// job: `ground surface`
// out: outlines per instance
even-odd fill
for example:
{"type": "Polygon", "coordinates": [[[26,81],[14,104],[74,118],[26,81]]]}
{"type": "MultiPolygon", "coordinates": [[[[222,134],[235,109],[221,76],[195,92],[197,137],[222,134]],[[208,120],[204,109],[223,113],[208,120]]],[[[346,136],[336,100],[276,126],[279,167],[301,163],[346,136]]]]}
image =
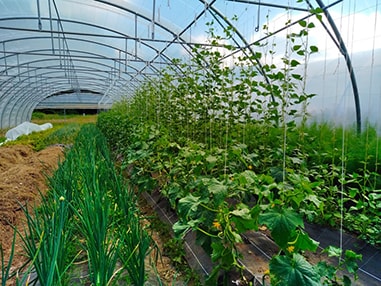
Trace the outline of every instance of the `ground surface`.
{"type": "MultiPolygon", "coordinates": [[[[62,147],[54,146],[49,147],[39,152],[34,152],[30,147],[23,145],[15,145],[7,147],[0,147],[0,240],[7,262],[11,248],[13,236],[13,226],[16,226],[19,230],[23,230],[23,218],[25,217],[21,206],[38,204],[40,196],[39,192],[45,193],[47,189],[46,180],[46,175],[51,173],[57,166],[58,161],[63,158],[63,151],[62,147]]],[[[13,268],[21,266],[25,259],[22,254],[22,247],[18,239],[16,246],[13,268]]]]}
{"type": "MultiPolygon", "coordinates": [[[[52,146],[38,152],[33,151],[33,149],[25,145],[13,145],[8,147],[0,146],[0,243],[4,251],[5,257],[5,261],[7,261],[11,250],[13,235],[13,226],[16,226],[19,230],[23,229],[24,214],[21,206],[29,205],[31,206],[40,204],[40,196],[39,192],[43,193],[47,192],[46,176],[56,169],[59,161],[64,159],[64,151],[62,147],[58,146],[52,146]]],[[[159,274],[164,285],[181,285],[179,274],[172,266],[170,258],[163,256],[153,268],[149,260],[147,260],[148,281],[148,285],[157,285],[157,274],[159,274]]],[[[14,270],[21,266],[26,260],[23,254],[23,250],[19,237],[16,244],[12,270],[14,270]]],[[[153,230],[151,234],[160,249],[163,244],[158,233],[153,230]]],[[[153,210],[148,207],[143,209],[143,215],[148,216],[152,215],[153,210]]],[[[154,256],[152,252],[152,261],[154,256]]]]}
{"type": "MultiPolygon", "coordinates": [[[[24,215],[21,206],[28,204],[31,206],[39,204],[39,191],[45,193],[47,189],[46,180],[46,175],[51,173],[57,167],[57,163],[64,158],[64,152],[62,147],[58,146],[51,146],[41,151],[37,152],[33,151],[30,147],[23,145],[13,145],[8,147],[0,146],[0,243],[4,250],[6,262],[9,255],[12,243],[13,233],[13,225],[22,231],[24,215]]],[[[151,263],[156,253],[152,251],[151,259],[146,261],[148,276],[147,285],[158,285],[157,276],[158,273],[162,281],[163,285],[190,285],[188,282],[184,283],[180,274],[172,267],[172,259],[164,255],[153,268],[151,263]]],[[[25,258],[22,254],[22,247],[19,239],[16,244],[16,253],[13,264],[13,269],[16,269],[23,264],[25,258]]],[[[255,273],[262,273],[267,268],[267,264],[259,264],[258,256],[249,255],[251,259],[258,259],[251,264],[262,269],[251,269],[255,273]]],[[[142,203],[141,207],[142,215],[148,218],[154,216],[154,210],[146,203],[142,203]]],[[[163,253],[163,241],[157,230],[150,233],[158,246],[161,253],[163,253]]],[[[243,245],[242,253],[251,253],[253,250],[245,250],[246,245],[243,245]]],[[[358,283],[355,285],[380,285],[378,284],[364,284],[358,283]]],[[[311,254],[310,261],[317,262],[311,254]]],[[[366,263],[370,259],[364,259],[366,263]]],[[[145,221],[148,225],[151,222],[145,221]]]]}

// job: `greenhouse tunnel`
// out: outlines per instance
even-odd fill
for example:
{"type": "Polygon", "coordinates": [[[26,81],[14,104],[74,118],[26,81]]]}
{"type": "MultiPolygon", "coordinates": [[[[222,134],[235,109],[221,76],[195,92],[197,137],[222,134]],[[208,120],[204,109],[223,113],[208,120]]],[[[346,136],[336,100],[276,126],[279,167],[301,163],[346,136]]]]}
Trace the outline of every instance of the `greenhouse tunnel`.
{"type": "MultiPolygon", "coordinates": [[[[0,5],[0,128],[8,128],[29,120],[33,111],[48,105],[54,108],[80,108],[109,109],[115,101],[133,96],[142,83],[159,78],[163,70],[171,66],[173,71],[182,74],[184,68],[173,59],[188,61],[194,56],[194,46],[209,46],[207,30],[211,22],[215,33],[221,33],[229,27],[234,27],[234,34],[221,44],[233,46],[232,53],[223,55],[220,63],[231,66],[237,56],[263,52],[269,42],[277,43],[272,60],[276,61],[287,53],[286,31],[290,32],[300,20],[313,20],[316,27],[310,31],[308,41],[319,48],[317,55],[311,55],[305,72],[308,91],[317,95],[309,107],[314,119],[338,121],[334,114],[341,114],[340,120],[360,128],[363,120],[377,122],[380,88],[376,79],[380,72],[379,58],[380,38],[377,4],[373,1],[363,1],[357,5],[341,1],[278,1],[222,0],[177,1],[165,0],[139,1],[115,0],[111,1],[97,0],[92,1],[58,0],[1,0],[0,5]],[[321,17],[313,15],[316,8],[320,8],[321,17]],[[367,17],[372,20],[365,23],[359,17],[367,17]],[[325,84],[321,86],[316,82],[324,80],[325,84]]],[[[256,63],[264,82],[270,80],[261,68],[265,63],[262,58],[256,63]]]]}
{"type": "MultiPolygon", "coordinates": [[[[362,250],[365,258],[358,269],[364,285],[381,285],[380,211],[381,207],[381,80],[381,0],[81,0],[0,0],[0,136],[0,146],[18,145],[5,134],[31,121],[52,126],[50,122],[41,122],[51,118],[58,127],[35,148],[52,147],[73,150],[74,142],[51,142],[54,134],[84,132],[78,142],[100,138],[88,152],[103,148],[109,155],[105,172],[116,165],[131,192],[144,196],[143,203],[169,222],[172,231],[185,234],[179,240],[190,245],[197,240],[195,230],[210,237],[205,239],[212,254],[208,268],[194,255],[205,276],[219,276],[219,258],[226,258],[236,266],[245,265],[240,255],[247,254],[250,259],[259,253],[266,256],[266,266],[254,273],[253,278],[275,278],[269,262],[276,253],[295,260],[302,254],[337,245],[339,267],[347,243],[362,250]],[[284,228],[272,233],[274,213],[285,225],[293,224],[284,240],[284,228]],[[241,229],[218,245],[213,242],[225,235],[222,229],[241,229]],[[265,240],[264,247],[253,253],[250,239],[265,240]],[[233,251],[225,256],[228,240],[233,251]],[[281,247],[274,250],[269,245],[275,241],[281,247]],[[70,111],[73,115],[73,124],[67,120],[70,111]]],[[[124,227],[124,215],[132,213],[139,225],[141,216],[128,208],[119,218],[124,227]]],[[[54,205],[65,205],[68,200],[63,196],[55,196],[54,205]]],[[[94,171],[93,162],[85,159],[77,162],[94,171]]],[[[119,204],[127,201],[121,192],[119,204]]],[[[194,268],[188,259],[185,267],[194,268]]],[[[312,278],[317,284],[321,276],[312,278]]],[[[6,186],[6,176],[0,175],[6,186]]],[[[311,278],[307,271],[302,277],[311,278]]],[[[64,190],[77,191],[69,186],[64,190]]]]}

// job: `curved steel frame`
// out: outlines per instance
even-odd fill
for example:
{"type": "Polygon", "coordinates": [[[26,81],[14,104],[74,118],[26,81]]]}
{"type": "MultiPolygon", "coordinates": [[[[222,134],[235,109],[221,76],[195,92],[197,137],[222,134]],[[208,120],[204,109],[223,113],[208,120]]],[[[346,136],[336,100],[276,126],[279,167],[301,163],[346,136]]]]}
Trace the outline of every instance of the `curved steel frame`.
{"type": "Polygon", "coordinates": [[[344,56],[351,81],[354,98],[355,105],[356,117],[357,130],[358,134],[361,133],[361,112],[359,94],[356,78],[349,53],[348,52],[345,44],[338,29],[337,29],[336,25],[329,12],[328,9],[325,9],[325,4],[320,0],[315,0],[323,11],[335,35],[338,42],[337,45],[342,55],[344,56]]]}
{"type": "MultiPolygon", "coordinates": [[[[223,13],[214,6],[217,0],[197,0],[204,6],[189,24],[182,28],[171,25],[164,25],[154,17],[147,16],[142,11],[135,11],[125,2],[114,0],[94,0],[101,6],[128,15],[130,19],[135,19],[135,32],[131,34],[99,25],[73,19],[61,18],[58,12],[55,0],[48,0],[53,2],[55,9],[56,17],[52,16],[50,11],[50,17],[41,17],[39,12],[37,16],[17,17],[6,17],[0,18],[0,30],[15,32],[24,32],[28,34],[0,40],[0,128],[8,127],[29,119],[33,110],[39,102],[63,91],[79,92],[85,90],[104,95],[101,101],[125,96],[132,96],[141,83],[161,75],[162,68],[172,64],[178,73],[183,73],[181,67],[172,62],[168,49],[173,45],[179,45],[190,57],[194,56],[193,51],[194,44],[209,45],[205,43],[193,43],[184,39],[184,35],[208,11],[221,27],[234,26],[232,22],[227,19],[223,13]],[[153,33],[151,38],[142,38],[137,35],[137,29],[138,21],[151,23],[165,35],[169,35],[168,40],[155,39],[153,33]],[[30,27],[13,25],[14,21],[37,21],[39,25],[34,29],[30,27]],[[64,31],[63,24],[81,27],[88,27],[96,32],[80,32],[80,29],[64,31]],[[46,48],[28,48],[28,44],[34,41],[46,41],[46,48]],[[143,47],[149,56],[137,53],[137,43],[143,47]],[[126,45],[132,41],[135,45],[135,52],[129,52],[126,45]],[[42,30],[42,22],[49,23],[50,29],[42,30]],[[108,39],[119,41],[122,43],[109,43],[108,39]],[[27,48],[14,50],[14,46],[27,48]],[[156,47],[155,43],[161,43],[161,48],[156,47]],[[57,26],[57,30],[53,30],[52,26],[57,26]]],[[[338,47],[344,56],[350,73],[354,92],[358,130],[361,128],[361,121],[360,102],[353,69],[350,59],[340,35],[322,1],[316,0],[319,6],[324,12],[336,36],[338,47]]],[[[248,42],[237,28],[233,40],[236,50],[248,54],[254,54],[253,44],[248,42]]],[[[269,82],[259,60],[256,58],[256,65],[266,81],[269,82]]],[[[240,2],[258,5],[263,3],[250,0],[228,0],[232,2],[240,2]]],[[[226,56],[233,56],[234,52],[226,56]]]]}

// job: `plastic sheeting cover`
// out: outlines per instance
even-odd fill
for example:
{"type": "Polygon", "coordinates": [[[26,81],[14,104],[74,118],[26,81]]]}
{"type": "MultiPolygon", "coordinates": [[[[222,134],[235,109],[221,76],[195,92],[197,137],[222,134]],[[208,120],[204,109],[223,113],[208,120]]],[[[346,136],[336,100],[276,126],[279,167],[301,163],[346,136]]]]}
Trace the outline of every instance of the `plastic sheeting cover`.
{"type": "Polygon", "coordinates": [[[16,140],[19,136],[23,135],[27,135],[33,132],[37,132],[46,130],[51,128],[54,126],[50,123],[47,123],[40,125],[29,122],[24,122],[19,125],[11,129],[6,132],[5,136],[7,139],[7,141],[16,140]]]}

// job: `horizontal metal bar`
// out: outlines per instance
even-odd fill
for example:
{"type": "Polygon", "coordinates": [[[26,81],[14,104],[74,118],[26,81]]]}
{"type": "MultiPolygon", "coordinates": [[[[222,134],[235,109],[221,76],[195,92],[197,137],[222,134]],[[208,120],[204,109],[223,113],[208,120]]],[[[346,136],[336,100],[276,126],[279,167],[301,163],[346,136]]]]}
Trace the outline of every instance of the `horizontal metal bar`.
{"type": "MultiPolygon", "coordinates": [[[[47,50],[47,53],[37,52],[18,52],[10,51],[6,50],[5,53],[6,53],[8,58],[11,56],[21,55],[30,56],[42,56],[47,57],[58,58],[58,59],[63,56],[57,53],[53,54],[52,55],[51,50],[47,50]]],[[[94,56],[86,55],[81,55],[71,54],[71,58],[82,58],[91,59],[108,60],[124,63],[126,60],[118,57],[94,56]]],[[[163,65],[176,65],[171,62],[157,61],[153,62],[150,63],[153,63],[163,65]]],[[[145,64],[145,61],[140,60],[133,58],[129,59],[128,57],[127,62],[144,62],[145,64]]],[[[72,54],[73,52],[84,53],[83,51],[75,50],[71,49],[72,54]]],[[[59,51],[58,47],[57,49],[56,47],[55,52],[59,51]]],[[[1,60],[4,57],[0,57],[1,60]]]]}
{"type": "MultiPolygon", "coordinates": [[[[112,38],[113,39],[124,39],[141,42],[149,42],[169,44],[179,44],[184,45],[184,41],[179,41],[179,38],[175,38],[175,40],[171,39],[171,40],[145,38],[130,36],[108,35],[102,34],[88,33],[78,32],[64,31],[66,32],[52,30],[48,29],[49,30],[42,30],[40,31],[36,29],[24,28],[5,26],[0,26],[0,29],[5,30],[17,31],[28,32],[35,32],[40,34],[43,33],[47,33],[52,34],[50,33],[59,34],[72,35],[86,37],[112,38]]],[[[197,45],[207,47],[223,47],[227,45],[213,44],[202,42],[187,42],[187,45],[192,46],[197,45]]],[[[239,48],[237,45],[233,48],[239,48]]]]}
{"type": "Polygon", "coordinates": [[[289,10],[294,10],[299,11],[308,12],[311,10],[304,8],[295,7],[284,5],[275,4],[271,3],[267,3],[259,1],[241,0],[228,0],[226,1],[233,2],[237,2],[241,3],[258,5],[262,6],[266,6],[271,7],[284,9],[289,10]]]}

